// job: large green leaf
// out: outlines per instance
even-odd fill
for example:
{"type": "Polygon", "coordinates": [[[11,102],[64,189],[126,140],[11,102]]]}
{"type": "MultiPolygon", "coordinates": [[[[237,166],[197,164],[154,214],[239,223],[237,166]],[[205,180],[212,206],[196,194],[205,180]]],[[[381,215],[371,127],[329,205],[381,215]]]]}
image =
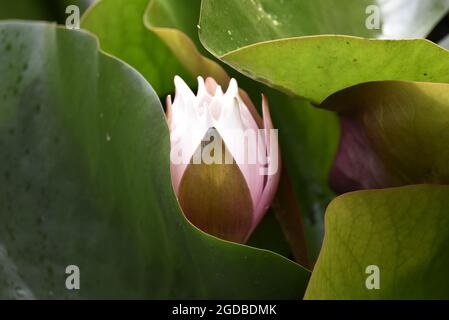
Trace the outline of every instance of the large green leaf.
{"type": "Polygon", "coordinates": [[[375,38],[408,38],[425,37],[445,14],[449,7],[449,0],[389,0],[385,1],[369,0],[261,0],[203,0],[201,10],[200,35],[204,44],[214,53],[220,56],[245,46],[264,41],[292,37],[335,34],[375,38]],[[379,28],[368,29],[366,22],[370,22],[373,6],[378,8],[380,21],[379,28]]]}
{"type": "Polygon", "coordinates": [[[343,132],[339,150],[333,169],[332,180],[337,191],[343,192],[363,188],[374,188],[419,183],[449,183],[449,151],[446,144],[449,139],[449,84],[391,81],[362,84],[339,92],[326,99],[321,106],[341,113],[343,132]]]}
{"type": "MultiPolygon", "coordinates": [[[[328,208],[326,215],[324,244],[307,289],[305,299],[449,299],[449,280],[447,273],[449,262],[449,205],[447,201],[449,194],[449,186],[425,185],[414,185],[400,188],[349,193],[335,199],[328,208]],[[370,264],[379,267],[380,288],[368,290],[365,283],[373,271],[365,272],[370,264]]],[[[372,279],[368,279],[368,283],[372,283],[372,279]]]]}
{"type": "Polygon", "coordinates": [[[259,43],[227,54],[221,57],[225,61],[244,73],[263,82],[287,92],[310,99],[314,103],[319,104],[330,95],[345,88],[358,84],[371,81],[392,80],[404,80],[438,82],[449,82],[449,52],[427,40],[422,39],[412,40],[373,40],[344,36],[317,36],[304,38],[295,38],[259,43]],[[401,57],[407,56],[406,63],[401,57]]]}
{"type": "MultiPolygon", "coordinates": [[[[447,51],[426,40],[371,40],[351,36],[371,36],[366,31],[366,26],[359,21],[360,16],[366,17],[364,9],[369,1],[251,1],[232,1],[203,0],[200,27],[200,36],[203,43],[214,55],[250,77],[288,93],[304,97],[317,104],[333,93],[350,86],[369,81],[384,80],[406,80],[440,82],[448,82],[449,55],[447,51]],[[358,20],[347,16],[348,12],[357,12],[358,20]],[[310,23],[308,16],[319,22],[319,26],[310,23]],[[315,14],[326,16],[327,19],[316,20],[315,14]],[[345,35],[327,35],[322,33],[340,33],[345,35]],[[407,57],[406,68],[401,57],[407,57]],[[259,19],[260,15],[270,18],[259,19]],[[230,14],[230,12],[240,12],[240,14],[230,14]],[[274,18],[278,22],[273,24],[274,18]]],[[[434,4],[435,10],[429,15],[419,12],[398,10],[397,15],[392,14],[391,23],[401,21],[402,15],[412,20],[422,37],[431,29],[426,26],[433,25],[447,10],[448,1],[426,1],[427,5],[434,4]]],[[[417,36],[412,27],[411,33],[402,36],[417,36]]]]}
{"type": "Polygon", "coordinates": [[[92,32],[99,38],[101,47],[105,51],[125,61],[135,67],[152,85],[158,94],[167,94],[173,91],[173,79],[175,75],[180,75],[189,83],[194,83],[194,79],[181,64],[175,56],[159,37],[145,27],[143,19],[149,0],[102,0],[95,3],[83,16],[81,23],[82,28],[92,32]]]}
{"type": "Polygon", "coordinates": [[[182,214],[172,190],[169,171],[169,137],[164,115],[157,96],[142,76],[126,64],[98,51],[96,39],[85,32],[71,31],[40,23],[18,23],[0,23],[0,149],[0,296],[6,298],[247,298],[301,298],[308,278],[308,272],[296,264],[272,252],[226,242],[207,235],[192,226],[182,214]],[[65,287],[65,267],[72,264],[79,265],[81,272],[81,290],[69,292],[65,287]]]}

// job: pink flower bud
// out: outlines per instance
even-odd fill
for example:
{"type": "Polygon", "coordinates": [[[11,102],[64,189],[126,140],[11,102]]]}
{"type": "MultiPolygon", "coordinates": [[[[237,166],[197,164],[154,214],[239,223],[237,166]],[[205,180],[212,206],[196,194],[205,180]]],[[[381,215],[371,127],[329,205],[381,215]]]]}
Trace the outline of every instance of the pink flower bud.
{"type": "Polygon", "coordinates": [[[263,120],[258,114],[249,98],[242,99],[236,80],[232,79],[226,92],[211,78],[205,79],[198,77],[198,91],[196,96],[180,77],[175,77],[176,95],[172,104],[171,97],[167,97],[167,119],[170,131],[171,149],[170,155],[172,184],[185,215],[196,226],[208,233],[230,241],[245,243],[270,206],[278,185],[280,174],[280,157],[277,136],[277,130],[273,129],[266,98],[262,96],[263,120]]]}

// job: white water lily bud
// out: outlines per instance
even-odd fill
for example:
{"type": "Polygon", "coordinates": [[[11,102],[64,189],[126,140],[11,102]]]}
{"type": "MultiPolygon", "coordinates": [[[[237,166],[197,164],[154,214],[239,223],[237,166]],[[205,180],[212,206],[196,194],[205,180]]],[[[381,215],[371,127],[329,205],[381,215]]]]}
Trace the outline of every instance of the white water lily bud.
{"type": "Polygon", "coordinates": [[[205,79],[198,77],[198,91],[196,96],[180,77],[175,77],[176,95],[172,104],[171,97],[167,97],[167,118],[170,131],[171,149],[171,174],[173,186],[185,215],[195,225],[204,231],[221,238],[235,242],[244,243],[265,214],[272,202],[280,178],[280,159],[277,135],[277,130],[273,129],[266,98],[262,98],[263,119],[260,118],[250,100],[241,98],[236,80],[232,79],[226,92],[211,78],[205,79]]]}

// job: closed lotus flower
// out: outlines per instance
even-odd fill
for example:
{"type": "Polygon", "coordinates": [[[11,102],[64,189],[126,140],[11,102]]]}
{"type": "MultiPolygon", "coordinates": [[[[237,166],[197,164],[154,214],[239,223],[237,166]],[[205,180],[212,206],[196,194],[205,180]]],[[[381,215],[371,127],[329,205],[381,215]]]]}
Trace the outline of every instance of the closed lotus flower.
{"type": "Polygon", "coordinates": [[[279,182],[280,170],[280,161],[277,137],[277,131],[273,129],[266,98],[262,96],[263,120],[258,114],[253,104],[245,94],[240,94],[236,80],[232,79],[226,92],[211,78],[205,79],[198,77],[198,91],[196,96],[180,77],[175,77],[176,95],[174,101],[167,97],[167,118],[170,131],[171,149],[171,174],[173,187],[184,213],[193,224],[208,233],[230,241],[245,243],[270,206],[279,182]]]}

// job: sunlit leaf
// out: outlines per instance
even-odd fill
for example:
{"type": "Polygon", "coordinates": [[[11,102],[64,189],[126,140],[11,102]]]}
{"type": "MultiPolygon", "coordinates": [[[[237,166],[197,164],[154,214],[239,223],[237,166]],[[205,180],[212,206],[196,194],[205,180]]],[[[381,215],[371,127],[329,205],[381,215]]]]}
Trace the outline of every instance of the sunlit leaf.
{"type": "Polygon", "coordinates": [[[326,212],[325,235],[324,244],[307,289],[305,299],[449,299],[449,279],[446,274],[449,263],[449,206],[447,200],[449,196],[449,186],[417,185],[391,189],[353,192],[340,196],[333,201],[326,212]]]}
{"type": "MultiPolygon", "coordinates": [[[[200,35],[202,42],[213,54],[236,69],[252,78],[288,93],[306,98],[318,105],[328,96],[344,88],[368,81],[387,80],[405,80],[439,82],[449,82],[449,77],[446,71],[449,67],[449,57],[448,52],[426,40],[378,40],[359,38],[354,36],[381,38],[384,31],[395,38],[425,36],[448,9],[449,1],[414,1],[412,6],[401,6],[395,11],[393,6],[385,4],[390,13],[383,15],[390,20],[382,25],[389,30],[380,29],[380,34],[367,30],[365,22],[367,15],[365,10],[368,4],[378,4],[378,1],[362,1],[356,0],[338,1],[280,1],[232,0],[228,1],[204,0],[202,7],[200,26],[200,35]],[[396,34],[394,26],[401,26],[405,19],[415,26],[407,29],[407,34],[398,29],[396,34]],[[421,14],[421,5],[431,6],[425,10],[430,14],[421,14]]],[[[395,3],[406,3],[401,0],[395,0],[395,3]]]]}
{"type": "Polygon", "coordinates": [[[449,8],[449,0],[347,0],[306,0],[302,1],[292,0],[203,0],[201,9],[200,34],[203,43],[215,54],[220,56],[242,47],[264,41],[292,37],[337,34],[374,38],[387,38],[392,39],[425,37],[445,14],[449,8]],[[373,18],[378,18],[378,22],[373,18]]]}

